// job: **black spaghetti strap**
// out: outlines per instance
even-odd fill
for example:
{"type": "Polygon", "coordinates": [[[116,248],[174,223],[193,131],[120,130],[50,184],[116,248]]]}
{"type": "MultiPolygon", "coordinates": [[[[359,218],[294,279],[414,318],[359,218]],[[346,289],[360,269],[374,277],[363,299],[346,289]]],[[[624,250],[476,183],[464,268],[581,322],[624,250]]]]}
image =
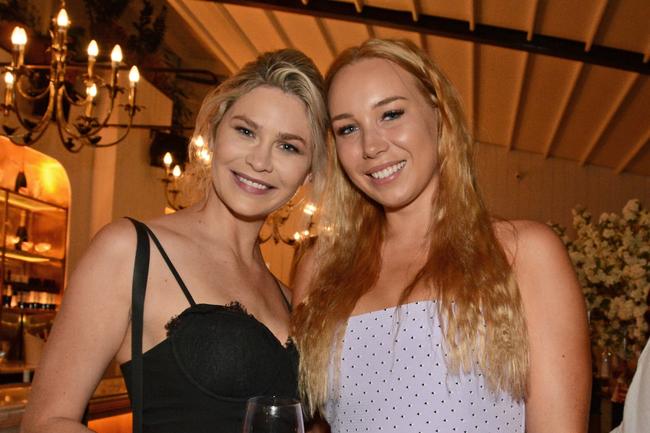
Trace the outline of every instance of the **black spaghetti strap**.
{"type": "Polygon", "coordinates": [[[142,433],[143,429],[143,368],[142,347],[144,303],[149,268],[150,248],[146,227],[138,221],[129,218],[136,228],[137,240],[132,287],[132,305],[131,309],[132,345],[131,351],[132,379],[131,401],[132,409],[133,433],[142,433]]]}
{"type": "Polygon", "coordinates": [[[282,297],[286,305],[289,312],[292,312],[292,308],[291,303],[286,296],[281,284],[274,276],[274,279],[282,297]]]}
{"type": "Polygon", "coordinates": [[[197,305],[181,277],[162,246],[158,239],[151,229],[143,223],[141,223],[149,234],[171,272],[174,277],[181,288],[191,306],[197,305]]]}

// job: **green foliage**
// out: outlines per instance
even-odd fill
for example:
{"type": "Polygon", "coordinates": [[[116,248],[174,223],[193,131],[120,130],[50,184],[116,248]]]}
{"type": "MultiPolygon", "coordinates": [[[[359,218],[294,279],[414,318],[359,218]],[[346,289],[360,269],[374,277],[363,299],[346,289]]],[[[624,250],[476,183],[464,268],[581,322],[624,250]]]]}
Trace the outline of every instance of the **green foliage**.
{"type": "Polygon", "coordinates": [[[29,2],[25,0],[0,0],[0,20],[4,21],[21,23],[30,28],[35,29],[37,26],[37,15],[29,2]]]}
{"type": "Polygon", "coordinates": [[[157,52],[162,45],[166,28],[166,21],[167,8],[164,6],[158,15],[153,19],[154,7],[151,1],[147,0],[143,0],[143,7],[140,12],[139,19],[132,23],[136,33],[129,36],[127,44],[127,48],[136,53],[138,58],[141,59],[147,55],[157,52]]]}
{"type": "Polygon", "coordinates": [[[98,23],[110,23],[118,20],[125,10],[129,3],[129,0],[84,0],[84,2],[89,19],[93,27],[98,23]]]}

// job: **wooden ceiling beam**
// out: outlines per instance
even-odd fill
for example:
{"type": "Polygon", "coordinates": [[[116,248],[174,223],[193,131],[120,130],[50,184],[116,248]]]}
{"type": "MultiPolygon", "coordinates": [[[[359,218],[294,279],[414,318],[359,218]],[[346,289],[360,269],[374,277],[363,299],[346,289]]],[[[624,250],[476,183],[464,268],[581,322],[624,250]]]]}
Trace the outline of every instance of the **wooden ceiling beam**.
{"type": "Polygon", "coordinates": [[[604,119],[598,127],[593,139],[587,146],[579,161],[581,166],[585,165],[588,161],[600,140],[605,132],[609,127],[612,121],[622,106],[624,102],[639,79],[640,74],[632,74],[626,81],[616,99],[611,102],[609,111],[604,119]]]}
{"type": "Polygon", "coordinates": [[[642,135],[640,140],[630,149],[623,158],[619,164],[615,169],[615,173],[619,174],[625,170],[634,159],[638,155],[639,155],[644,148],[650,141],[650,129],[642,135]]]}
{"type": "Polygon", "coordinates": [[[232,16],[225,6],[222,4],[217,3],[215,5],[231,27],[234,29],[236,33],[243,42],[252,52],[256,58],[260,53],[256,46],[252,42],[248,37],[246,33],[242,29],[237,22],[232,16]]]}
{"type": "Polygon", "coordinates": [[[592,44],[590,50],[585,52],[585,43],[568,39],[535,34],[528,41],[528,31],[519,30],[476,23],[474,31],[469,30],[467,21],[423,14],[419,14],[418,22],[413,22],[411,10],[399,11],[365,5],[359,0],[355,0],[355,4],[325,0],[312,0],[306,5],[300,0],[218,0],[221,2],[315,16],[382,26],[423,33],[512,49],[562,58],[650,75],[650,63],[644,63],[642,53],[592,44]],[[362,6],[362,11],[358,11],[358,6],[362,6]]]}
{"type": "Polygon", "coordinates": [[[528,19],[528,29],[526,35],[526,39],[529,43],[533,39],[535,28],[536,18],[539,4],[539,0],[533,0],[532,5],[528,19]]]}
{"type": "Polygon", "coordinates": [[[470,79],[468,103],[469,104],[468,111],[472,134],[476,137],[478,134],[478,112],[477,108],[478,88],[478,81],[477,77],[478,73],[478,52],[479,48],[477,44],[472,43],[470,46],[470,56],[469,63],[470,79]]]}
{"type": "Polygon", "coordinates": [[[272,10],[264,10],[265,14],[269,20],[272,26],[285,46],[289,48],[296,48],[292,42],[276,16],[272,10]]]}
{"type": "Polygon", "coordinates": [[[469,15],[469,29],[470,31],[474,31],[476,27],[476,23],[477,9],[478,6],[475,0],[468,0],[469,4],[468,3],[469,15]]]}
{"type": "Polygon", "coordinates": [[[551,134],[545,146],[543,154],[545,158],[549,157],[557,135],[566,117],[568,108],[574,95],[576,87],[583,70],[584,63],[577,62],[575,66],[569,82],[568,88],[560,104],[560,109],[558,110],[551,129],[551,134]]]}
{"type": "Polygon", "coordinates": [[[516,83],[517,92],[515,97],[516,101],[512,115],[507,144],[507,149],[512,150],[514,146],[514,137],[518,124],[518,118],[522,102],[525,98],[526,78],[527,77],[530,59],[530,54],[524,51],[522,62],[521,60],[520,72],[518,78],[517,85],[516,83]]]}
{"type": "Polygon", "coordinates": [[[411,9],[413,21],[418,21],[420,12],[420,7],[419,0],[411,0],[411,9]]]}
{"type": "Polygon", "coordinates": [[[585,51],[587,52],[591,50],[592,46],[598,30],[602,21],[606,10],[608,5],[608,0],[600,0],[600,3],[596,5],[596,13],[590,26],[587,35],[585,42],[585,51]]]}
{"type": "Polygon", "coordinates": [[[419,40],[420,48],[430,56],[429,49],[428,40],[426,35],[421,33],[419,33],[419,40]]]}
{"type": "Polygon", "coordinates": [[[368,34],[368,38],[375,38],[376,36],[375,30],[374,29],[372,25],[367,24],[365,27],[368,34]]]}
{"type": "Polygon", "coordinates": [[[168,2],[181,17],[188,23],[190,28],[193,29],[198,40],[202,42],[207,49],[209,51],[225,65],[232,74],[239,69],[238,65],[221,45],[217,39],[213,37],[211,33],[201,22],[187,6],[184,1],[176,0],[168,0],[168,2]]]}
{"type": "Polygon", "coordinates": [[[333,58],[337,56],[337,50],[333,40],[328,30],[325,25],[325,24],[321,18],[316,17],[315,20],[321,34],[333,58]]]}

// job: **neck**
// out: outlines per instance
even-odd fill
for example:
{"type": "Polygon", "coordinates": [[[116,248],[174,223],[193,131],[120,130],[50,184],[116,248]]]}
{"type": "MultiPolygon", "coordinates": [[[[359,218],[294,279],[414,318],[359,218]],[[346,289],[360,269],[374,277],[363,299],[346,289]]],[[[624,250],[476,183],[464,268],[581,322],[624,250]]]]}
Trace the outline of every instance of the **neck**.
{"type": "Polygon", "coordinates": [[[430,237],[433,208],[433,201],[437,192],[437,182],[433,183],[426,187],[416,199],[404,206],[394,209],[384,208],[386,221],[385,240],[388,242],[408,245],[412,245],[421,243],[428,244],[430,237]]]}
{"type": "Polygon", "coordinates": [[[234,257],[243,262],[251,264],[255,262],[263,261],[259,246],[258,235],[264,222],[263,218],[247,219],[232,212],[217,195],[214,191],[210,189],[207,200],[186,210],[194,217],[191,223],[195,225],[193,231],[196,235],[200,236],[199,242],[206,245],[207,250],[217,247],[230,252],[234,257]]]}

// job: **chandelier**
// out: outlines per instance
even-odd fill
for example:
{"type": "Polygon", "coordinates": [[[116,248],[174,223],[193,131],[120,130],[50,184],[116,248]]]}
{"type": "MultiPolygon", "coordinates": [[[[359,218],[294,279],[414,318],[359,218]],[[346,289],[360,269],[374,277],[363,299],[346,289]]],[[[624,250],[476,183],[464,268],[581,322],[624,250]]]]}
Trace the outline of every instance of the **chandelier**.
{"type": "MultiPolygon", "coordinates": [[[[27,38],[25,28],[15,27],[11,35],[12,49],[12,60],[10,65],[3,68],[1,73],[4,84],[4,97],[0,106],[2,113],[2,134],[15,144],[23,146],[31,146],[43,136],[51,121],[55,121],[59,136],[66,149],[72,152],[77,152],[86,145],[98,148],[112,146],[124,140],[131,128],[133,116],[141,107],[136,106],[136,90],[140,75],[137,66],[130,68],[129,77],[128,102],[122,106],[128,115],[128,122],[124,132],[112,141],[103,142],[100,133],[107,124],[116,107],[117,96],[127,90],[117,84],[123,56],[120,46],[116,44],[111,52],[110,73],[107,81],[95,72],[95,65],[99,50],[98,44],[93,39],[87,48],[88,60],[87,65],[68,65],[67,32],[71,23],[65,8],[65,1],[56,17],[52,19],[50,52],[51,61],[49,66],[35,65],[25,65],[24,55],[27,38]],[[85,95],[69,91],[66,87],[66,68],[75,69],[86,69],[86,73],[79,74],[85,90],[85,95]],[[36,103],[43,100],[47,100],[47,107],[42,115],[36,119],[22,112],[36,103]],[[94,112],[100,90],[108,97],[107,108],[101,117],[94,112]],[[48,83],[40,88],[35,84],[37,71],[49,69],[48,83]],[[67,121],[64,106],[77,107],[78,114],[71,121],[67,121]],[[16,118],[13,125],[7,124],[11,118],[16,118]]],[[[97,65],[103,69],[104,65],[97,65]]]]}

